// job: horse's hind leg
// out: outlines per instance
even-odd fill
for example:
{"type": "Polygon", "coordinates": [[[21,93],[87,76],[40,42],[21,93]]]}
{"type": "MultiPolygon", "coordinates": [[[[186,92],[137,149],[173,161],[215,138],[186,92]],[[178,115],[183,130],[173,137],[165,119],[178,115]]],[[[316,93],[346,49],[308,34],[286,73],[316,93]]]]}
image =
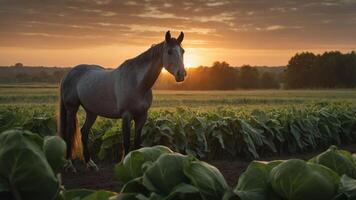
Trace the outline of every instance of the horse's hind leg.
{"type": "Polygon", "coordinates": [[[78,136],[77,130],[78,122],[76,116],[79,106],[80,105],[71,105],[67,104],[66,107],[66,125],[65,130],[66,128],[66,133],[64,136],[67,146],[67,152],[68,166],[64,167],[67,169],[71,169],[74,173],[76,170],[71,161],[73,157],[74,152],[76,152],[76,145],[73,145],[76,143],[76,139],[78,136]]]}
{"type": "Polygon", "coordinates": [[[96,170],[98,170],[98,168],[95,163],[91,160],[91,158],[88,147],[88,139],[91,127],[92,127],[97,117],[98,116],[88,111],[86,111],[86,119],[84,124],[81,129],[81,135],[82,133],[81,141],[82,139],[83,149],[84,159],[87,166],[87,168],[92,168],[96,170]]]}

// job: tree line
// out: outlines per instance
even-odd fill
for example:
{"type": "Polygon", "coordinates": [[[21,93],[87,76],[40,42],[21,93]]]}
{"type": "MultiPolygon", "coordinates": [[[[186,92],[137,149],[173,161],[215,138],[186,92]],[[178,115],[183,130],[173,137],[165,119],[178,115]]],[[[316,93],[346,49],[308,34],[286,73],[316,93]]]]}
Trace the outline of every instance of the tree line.
{"type": "MultiPolygon", "coordinates": [[[[253,67],[248,65],[244,65],[240,67],[232,67],[226,62],[214,62],[210,67],[204,66],[186,69],[188,74],[185,81],[181,83],[176,83],[172,75],[168,73],[161,73],[153,89],[182,90],[223,90],[246,89],[272,89],[285,88],[294,89],[317,88],[356,88],[356,53],[353,51],[349,53],[342,53],[338,51],[332,51],[321,54],[316,54],[309,52],[296,53],[289,61],[287,66],[282,68],[264,67],[253,67]]],[[[27,82],[38,82],[59,83],[60,81],[71,68],[24,67],[20,62],[11,67],[0,67],[0,82],[4,83],[27,82]]]]}
{"type": "Polygon", "coordinates": [[[285,74],[285,82],[287,87],[295,89],[296,88],[352,88],[356,87],[356,53],[353,51],[349,53],[344,54],[338,51],[333,51],[315,55],[309,52],[298,53],[289,60],[285,74]]]}
{"type": "Polygon", "coordinates": [[[187,68],[187,76],[184,82],[177,84],[171,74],[166,73],[162,73],[158,79],[154,87],[155,89],[184,90],[222,90],[245,89],[266,89],[279,88],[280,82],[280,75],[276,73],[268,72],[260,72],[256,67],[252,67],[248,65],[245,65],[241,67],[231,67],[228,63],[224,62],[217,62],[212,63],[214,64],[210,67],[205,67],[201,66],[196,68],[187,68]]]}

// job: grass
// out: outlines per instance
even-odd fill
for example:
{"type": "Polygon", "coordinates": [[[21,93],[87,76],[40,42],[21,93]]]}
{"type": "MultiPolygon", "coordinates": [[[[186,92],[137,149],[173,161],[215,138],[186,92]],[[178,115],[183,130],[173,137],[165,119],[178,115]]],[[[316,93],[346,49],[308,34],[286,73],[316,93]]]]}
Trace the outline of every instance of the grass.
{"type": "MultiPolygon", "coordinates": [[[[287,106],[301,106],[308,104],[319,102],[344,102],[356,107],[356,90],[349,90],[341,89],[339,90],[245,90],[223,91],[163,91],[165,90],[154,91],[153,110],[168,109],[179,107],[187,107],[197,109],[209,109],[228,106],[235,109],[242,108],[255,108],[264,109],[287,106]]],[[[0,106],[18,105],[19,106],[40,106],[40,104],[48,104],[52,106],[56,106],[58,99],[58,89],[57,85],[34,84],[0,84],[0,106]]]]}

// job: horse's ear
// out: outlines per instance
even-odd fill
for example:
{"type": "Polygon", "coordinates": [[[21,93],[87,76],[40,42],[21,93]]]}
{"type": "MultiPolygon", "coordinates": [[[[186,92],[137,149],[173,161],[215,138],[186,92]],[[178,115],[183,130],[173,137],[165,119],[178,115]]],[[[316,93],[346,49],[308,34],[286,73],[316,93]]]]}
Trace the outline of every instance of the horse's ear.
{"type": "Polygon", "coordinates": [[[182,31],[177,39],[178,43],[181,44],[184,38],[184,34],[182,31]]]}
{"type": "Polygon", "coordinates": [[[171,40],[171,36],[170,31],[167,31],[165,36],[165,40],[167,43],[171,40]]]}

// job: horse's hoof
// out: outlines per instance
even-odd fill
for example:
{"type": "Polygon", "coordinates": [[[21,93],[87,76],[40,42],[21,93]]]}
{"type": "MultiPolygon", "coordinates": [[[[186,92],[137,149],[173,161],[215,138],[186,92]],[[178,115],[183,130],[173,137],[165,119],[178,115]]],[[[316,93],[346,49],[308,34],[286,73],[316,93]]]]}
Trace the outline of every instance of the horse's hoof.
{"type": "Polygon", "coordinates": [[[67,172],[71,171],[72,173],[76,173],[77,171],[73,164],[71,160],[68,160],[68,161],[64,167],[65,172],[67,172]]]}
{"type": "Polygon", "coordinates": [[[90,159],[86,164],[87,169],[98,171],[99,171],[99,168],[98,167],[93,160],[90,159]]]}

